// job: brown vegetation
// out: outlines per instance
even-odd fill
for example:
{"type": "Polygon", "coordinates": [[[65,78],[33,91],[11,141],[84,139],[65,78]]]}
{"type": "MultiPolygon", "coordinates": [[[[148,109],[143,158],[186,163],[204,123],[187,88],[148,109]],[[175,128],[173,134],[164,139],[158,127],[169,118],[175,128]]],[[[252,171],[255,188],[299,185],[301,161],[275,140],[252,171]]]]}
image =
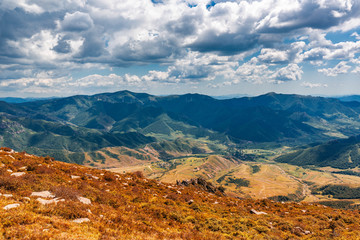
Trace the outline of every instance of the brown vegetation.
{"type": "MultiPolygon", "coordinates": [[[[1,149],[0,154],[0,222],[0,239],[201,239],[326,239],[335,238],[358,239],[360,235],[360,216],[359,211],[340,210],[316,204],[290,203],[280,203],[269,200],[242,200],[208,192],[200,188],[199,184],[177,185],[166,184],[144,178],[141,173],[118,174],[71,164],[54,161],[50,158],[43,158],[29,155],[25,153],[15,153],[8,149],[1,149]],[[30,197],[31,192],[49,191],[54,194],[56,199],[64,199],[56,203],[42,204],[34,197],[30,197]],[[82,197],[91,200],[91,204],[85,204],[77,198],[82,197]],[[4,207],[16,203],[20,204],[16,208],[5,210],[4,207]],[[26,172],[21,176],[10,175],[17,172],[26,172]],[[262,212],[267,213],[258,215],[250,212],[262,212]],[[83,223],[73,222],[80,219],[83,223]]],[[[200,181],[200,186],[208,186],[204,182],[200,181]]]]}

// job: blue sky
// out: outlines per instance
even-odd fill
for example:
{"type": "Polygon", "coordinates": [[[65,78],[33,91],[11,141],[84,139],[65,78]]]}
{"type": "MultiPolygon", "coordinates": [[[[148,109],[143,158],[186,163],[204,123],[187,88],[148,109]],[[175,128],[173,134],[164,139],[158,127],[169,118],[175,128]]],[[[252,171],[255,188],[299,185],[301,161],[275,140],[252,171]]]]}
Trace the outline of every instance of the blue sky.
{"type": "Polygon", "coordinates": [[[0,5],[0,96],[33,97],[63,96],[127,90],[157,94],[178,94],[192,92],[214,95],[241,94],[257,95],[272,91],[276,92],[319,95],[337,95],[360,94],[360,1],[354,0],[206,0],[164,0],[160,1],[142,0],[73,0],[63,1],[41,0],[1,0],[0,5]]]}

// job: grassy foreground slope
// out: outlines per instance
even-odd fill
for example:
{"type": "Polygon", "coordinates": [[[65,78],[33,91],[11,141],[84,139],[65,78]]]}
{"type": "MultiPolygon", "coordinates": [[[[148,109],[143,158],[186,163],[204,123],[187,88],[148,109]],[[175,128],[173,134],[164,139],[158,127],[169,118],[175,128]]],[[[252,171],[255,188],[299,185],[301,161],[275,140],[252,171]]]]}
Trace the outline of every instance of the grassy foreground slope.
{"type": "Polygon", "coordinates": [[[357,239],[360,235],[360,216],[359,211],[336,210],[315,204],[289,203],[282,204],[266,200],[244,200],[223,196],[220,191],[211,192],[204,190],[209,185],[205,182],[188,186],[168,184],[144,178],[140,173],[126,174],[119,174],[56,161],[49,157],[38,157],[24,153],[17,153],[2,147],[0,154],[0,239],[7,239],[330,239],[357,239]]]}

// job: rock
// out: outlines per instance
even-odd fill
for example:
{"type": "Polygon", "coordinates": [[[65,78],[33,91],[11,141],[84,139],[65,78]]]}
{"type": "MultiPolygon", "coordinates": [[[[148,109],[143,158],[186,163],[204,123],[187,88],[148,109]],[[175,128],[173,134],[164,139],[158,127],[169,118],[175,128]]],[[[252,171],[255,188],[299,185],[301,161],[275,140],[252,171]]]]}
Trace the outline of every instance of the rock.
{"type": "Polygon", "coordinates": [[[91,204],[91,200],[87,198],[83,197],[78,197],[78,199],[81,203],[86,204],[91,204]]]}
{"type": "Polygon", "coordinates": [[[14,208],[16,208],[20,206],[20,204],[16,203],[15,204],[11,204],[7,205],[2,209],[7,210],[14,208]]]}
{"type": "Polygon", "coordinates": [[[13,171],[9,169],[7,169],[7,172],[12,173],[13,171]]]}
{"type": "Polygon", "coordinates": [[[54,203],[55,205],[57,202],[64,201],[66,200],[57,198],[49,200],[40,198],[37,198],[36,200],[43,205],[46,205],[54,203]]]}
{"type": "Polygon", "coordinates": [[[55,195],[48,191],[44,191],[40,192],[34,192],[29,196],[34,197],[50,198],[54,198],[55,196],[55,195]]]}
{"type": "Polygon", "coordinates": [[[73,222],[77,223],[90,222],[90,219],[88,218],[77,218],[79,219],[74,219],[73,222]]]}
{"type": "Polygon", "coordinates": [[[195,200],[190,199],[192,200],[190,200],[187,202],[189,205],[195,202],[193,201],[195,200]]]}
{"type": "Polygon", "coordinates": [[[19,168],[19,170],[27,170],[27,166],[22,166],[24,167],[19,168]]]}
{"type": "Polygon", "coordinates": [[[250,213],[258,215],[267,215],[267,213],[261,211],[257,211],[253,209],[252,210],[251,208],[250,213]]]}
{"type": "Polygon", "coordinates": [[[16,173],[12,173],[11,176],[19,177],[25,175],[25,172],[14,172],[16,173]]]}
{"type": "Polygon", "coordinates": [[[71,178],[74,179],[79,179],[80,177],[81,176],[71,175],[71,178]]]}
{"type": "Polygon", "coordinates": [[[312,233],[311,232],[307,230],[304,230],[300,227],[295,227],[294,229],[294,233],[299,236],[303,235],[307,235],[312,233]]]}
{"type": "Polygon", "coordinates": [[[3,194],[2,196],[6,198],[9,198],[14,196],[11,194],[3,194]]]}

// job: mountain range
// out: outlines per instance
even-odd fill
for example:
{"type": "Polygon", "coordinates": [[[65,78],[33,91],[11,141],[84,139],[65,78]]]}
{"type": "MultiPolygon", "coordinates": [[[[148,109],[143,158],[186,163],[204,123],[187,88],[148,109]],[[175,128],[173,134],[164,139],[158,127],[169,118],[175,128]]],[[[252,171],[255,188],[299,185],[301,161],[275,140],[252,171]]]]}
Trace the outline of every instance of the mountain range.
{"type": "Polygon", "coordinates": [[[53,155],[64,161],[73,161],[70,156],[80,163],[84,160],[78,153],[93,151],[106,147],[123,146],[134,148],[150,143],[165,140],[173,141],[177,138],[205,139],[226,145],[250,143],[254,144],[275,143],[293,146],[317,142],[323,142],[334,139],[360,134],[360,102],[344,102],[334,98],[330,98],[270,93],[256,97],[247,97],[219,100],[206,95],[194,94],[163,96],[156,96],[143,93],[135,93],[128,91],[98,94],[90,96],[83,95],[18,103],[12,103],[0,102],[1,121],[0,126],[0,145],[42,155],[46,153],[53,155]]]}

